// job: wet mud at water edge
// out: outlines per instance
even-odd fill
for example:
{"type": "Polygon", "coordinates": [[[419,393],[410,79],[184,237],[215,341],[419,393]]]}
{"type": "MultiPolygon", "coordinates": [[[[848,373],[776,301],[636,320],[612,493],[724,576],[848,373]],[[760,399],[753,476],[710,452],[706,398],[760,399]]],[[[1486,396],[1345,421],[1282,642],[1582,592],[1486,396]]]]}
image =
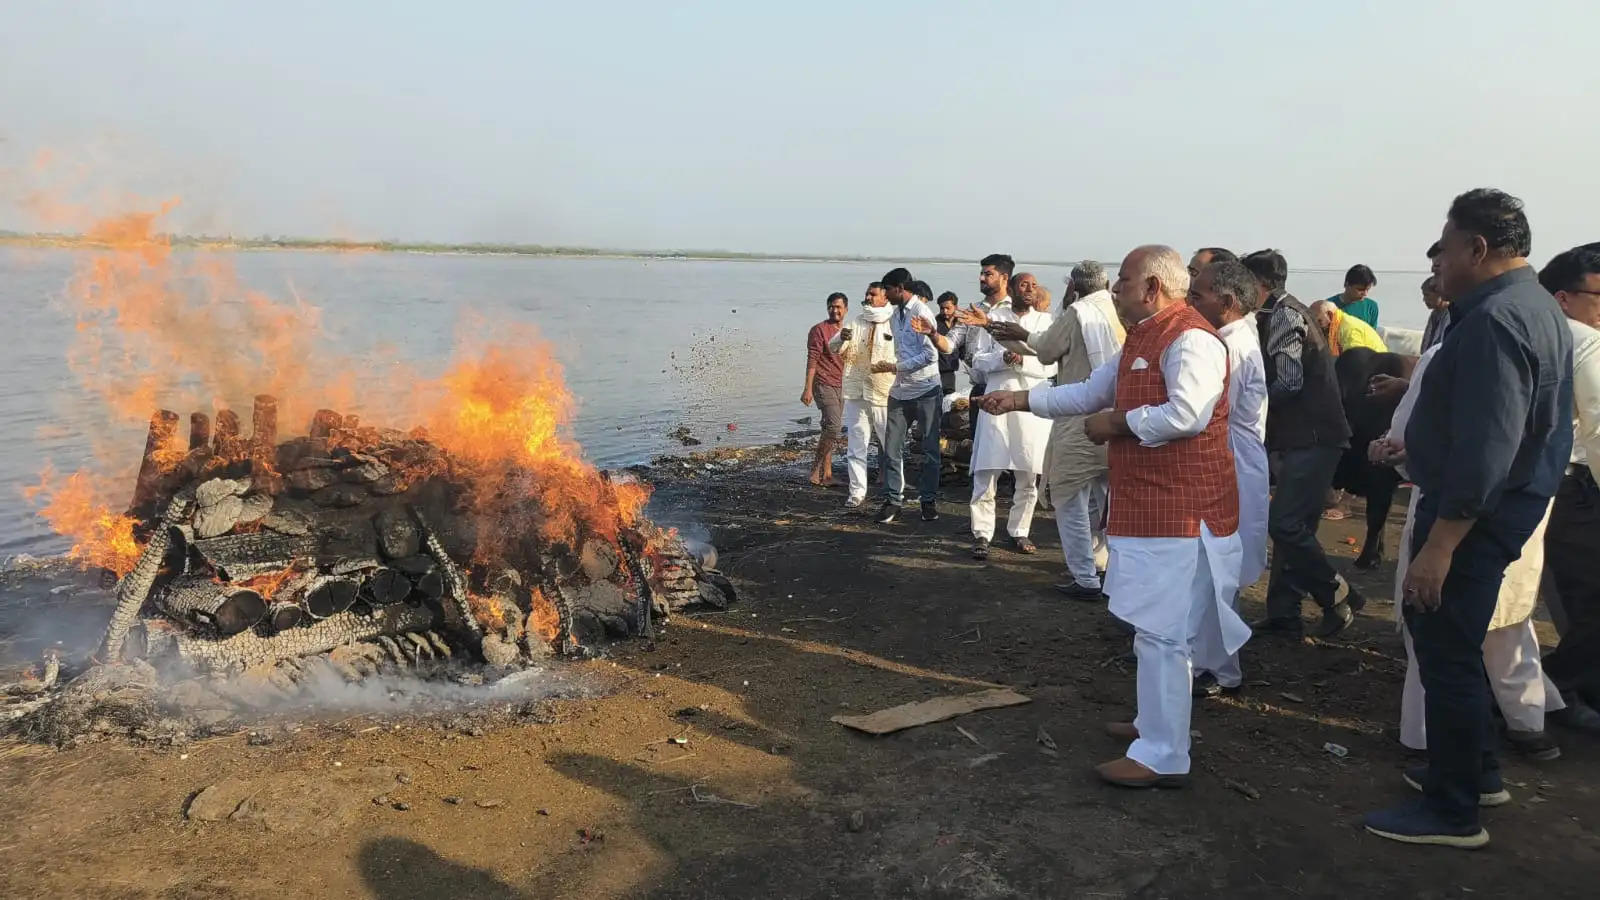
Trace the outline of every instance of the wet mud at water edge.
{"type": "MultiPolygon", "coordinates": [[[[1393,560],[1372,574],[1352,570],[1359,515],[1321,528],[1337,566],[1373,599],[1352,630],[1331,642],[1254,642],[1244,650],[1246,689],[1240,697],[1196,702],[1193,787],[1139,794],[1099,785],[1089,768],[1123,750],[1100,727],[1132,713],[1133,674],[1126,637],[1099,607],[1062,601],[1051,588],[1063,569],[1047,512],[1033,523],[1038,556],[1018,557],[999,543],[987,565],[970,561],[964,484],[946,484],[941,521],[872,525],[869,510],[841,511],[842,494],[803,484],[807,460],[794,451],[756,456],[758,466],[724,455],[658,466],[652,517],[711,538],[743,601],[725,612],[675,617],[653,641],[614,645],[606,657],[564,665],[598,692],[542,702],[528,717],[347,715],[298,722],[291,716],[170,747],[115,738],[61,751],[10,739],[0,744],[0,785],[10,808],[0,824],[0,896],[175,897],[979,897],[1587,897],[1600,864],[1600,744],[1561,730],[1562,759],[1540,764],[1504,757],[1512,804],[1484,813],[1493,843],[1478,853],[1399,846],[1365,835],[1356,823],[1363,811],[1409,799],[1399,772],[1414,761],[1385,731],[1395,724],[1405,661],[1387,606],[1393,560]],[[871,739],[829,719],[994,685],[1018,689],[1033,701],[871,739]]],[[[67,628],[78,617],[76,590],[59,592],[49,618],[67,628]]],[[[1261,613],[1259,586],[1246,594],[1247,617],[1261,613]]],[[[44,641],[6,626],[0,641],[44,641]]],[[[98,628],[105,607],[81,615],[98,628]]]]}

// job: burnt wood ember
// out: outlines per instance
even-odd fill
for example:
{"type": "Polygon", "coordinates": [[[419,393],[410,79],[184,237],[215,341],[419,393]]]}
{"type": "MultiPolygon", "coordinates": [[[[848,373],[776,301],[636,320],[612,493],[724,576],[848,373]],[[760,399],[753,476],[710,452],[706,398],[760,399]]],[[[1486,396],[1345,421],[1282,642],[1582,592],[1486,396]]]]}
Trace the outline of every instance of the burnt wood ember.
{"type": "Polygon", "coordinates": [[[626,519],[619,498],[623,484],[602,475],[576,516],[562,493],[571,487],[542,485],[533,470],[517,469],[486,484],[476,463],[450,456],[421,433],[374,428],[331,410],[318,410],[306,435],[278,441],[277,400],[265,394],[255,397],[253,435],[242,440],[237,416],[227,410],[191,417],[188,455],[172,445],[179,416],[163,410],[153,416],[136,493],[136,534],[149,543],[118,587],[118,605],[99,648],[101,660],[121,659],[124,649],[150,660],[177,659],[205,672],[230,673],[261,665],[270,683],[288,690],[307,672],[332,668],[348,677],[395,665],[416,665],[466,656],[497,666],[512,666],[560,653],[586,653],[608,639],[653,634],[654,622],[692,603],[725,606],[735,599],[731,583],[699,562],[674,533],[626,519]]]}
{"type": "Polygon", "coordinates": [[[189,451],[205,450],[211,442],[211,425],[209,417],[204,412],[193,412],[190,417],[189,451]]]}
{"type": "Polygon", "coordinates": [[[410,631],[419,631],[436,627],[437,613],[432,609],[400,605],[365,614],[349,611],[339,613],[306,626],[293,628],[267,638],[249,630],[223,640],[210,639],[179,633],[171,649],[178,657],[203,671],[218,672],[240,671],[255,666],[327,652],[342,645],[410,631]]]}
{"type": "Polygon", "coordinates": [[[267,618],[271,628],[274,633],[290,630],[301,624],[305,617],[304,611],[297,605],[290,603],[279,603],[270,608],[267,618]]]}
{"type": "Polygon", "coordinates": [[[252,627],[261,621],[267,610],[267,602],[254,590],[233,587],[199,576],[186,576],[167,586],[160,601],[161,608],[169,616],[213,629],[223,635],[233,635],[252,627]]]}
{"type": "Polygon", "coordinates": [[[334,576],[327,576],[316,581],[306,591],[304,605],[306,611],[313,619],[324,619],[348,609],[355,602],[359,589],[359,582],[353,578],[334,576]]]}
{"type": "Polygon", "coordinates": [[[192,506],[192,495],[181,493],[169,499],[166,511],[134,567],[121,581],[118,586],[116,606],[100,645],[100,659],[110,661],[120,659],[124,642],[129,630],[149,596],[175,533],[192,506]]]}
{"type": "Polygon", "coordinates": [[[144,510],[158,495],[165,468],[162,457],[172,452],[179,419],[178,414],[167,410],[159,410],[152,416],[130,507],[134,510],[144,510]]]}
{"type": "Polygon", "coordinates": [[[362,596],[372,604],[380,606],[404,602],[410,595],[413,589],[410,579],[397,570],[382,567],[369,575],[362,586],[362,596]]]}
{"type": "Polygon", "coordinates": [[[237,414],[226,408],[217,411],[213,436],[213,450],[216,457],[226,460],[238,459],[243,455],[240,434],[240,422],[237,414]]]}

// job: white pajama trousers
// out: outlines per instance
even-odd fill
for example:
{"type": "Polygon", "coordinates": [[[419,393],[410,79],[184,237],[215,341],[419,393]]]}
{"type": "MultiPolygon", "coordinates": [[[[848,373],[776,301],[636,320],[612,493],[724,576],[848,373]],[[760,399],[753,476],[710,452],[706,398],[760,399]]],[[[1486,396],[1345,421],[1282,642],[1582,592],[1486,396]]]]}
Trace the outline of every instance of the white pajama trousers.
{"type": "Polygon", "coordinates": [[[1193,674],[1191,652],[1195,637],[1207,624],[1220,635],[1220,626],[1216,621],[1218,600],[1203,542],[1197,556],[1189,590],[1188,638],[1180,642],[1142,629],[1136,630],[1133,647],[1137,660],[1136,687],[1137,711],[1134,723],[1140,736],[1129,747],[1125,755],[1158,774],[1169,775],[1187,774],[1190,770],[1191,719],[1193,674]]]}
{"type": "MultiPolygon", "coordinates": [[[[1523,622],[1488,631],[1483,646],[1484,664],[1495,700],[1509,728],[1522,732],[1544,731],[1545,714],[1566,708],[1559,691],[1542,672],[1539,641],[1529,618],[1523,622]]],[[[1425,694],[1409,629],[1402,629],[1407,657],[1407,667],[1402,697],[1400,736],[1402,744],[1414,750],[1426,750],[1425,694]]]]}
{"type": "MultiPolygon", "coordinates": [[[[1210,672],[1221,686],[1227,688],[1236,688],[1242,684],[1242,671],[1238,652],[1228,654],[1223,646],[1221,626],[1214,604],[1202,611],[1198,631],[1191,637],[1191,655],[1195,672],[1210,672]]],[[[1231,604],[1237,612],[1238,598],[1236,594],[1231,604]]]]}
{"type": "MultiPolygon", "coordinates": [[[[1002,470],[991,469],[974,472],[970,515],[972,531],[975,538],[992,540],[995,528],[997,482],[1002,470]]],[[[1038,497],[1038,487],[1034,472],[1014,471],[1014,486],[1011,509],[1007,524],[1008,535],[1017,538],[1028,537],[1038,497]]]]}
{"type": "Polygon", "coordinates": [[[1106,503],[1106,478],[1100,477],[1091,481],[1068,498],[1054,498],[1056,522],[1066,565],[1074,581],[1080,586],[1097,589],[1102,587],[1099,572],[1104,570],[1108,554],[1105,536],[1098,528],[1106,503]]]}
{"type": "MultiPolygon", "coordinates": [[[[843,416],[847,442],[846,454],[848,477],[848,497],[854,500],[863,500],[867,493],[868,455],[871,439],[875,434],[880,445],[886,447],[887,406],[873,404],[865,400],[845,399],[843,410],[843,416]]],[[[887,453],[882,461],[887,462],[887,453]]]]}

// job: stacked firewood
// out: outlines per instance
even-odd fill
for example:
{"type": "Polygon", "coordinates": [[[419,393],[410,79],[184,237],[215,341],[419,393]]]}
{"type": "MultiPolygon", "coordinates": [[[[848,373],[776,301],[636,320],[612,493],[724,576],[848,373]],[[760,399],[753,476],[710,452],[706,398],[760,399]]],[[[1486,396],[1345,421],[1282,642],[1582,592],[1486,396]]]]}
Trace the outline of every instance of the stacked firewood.
{"type": "Polygon", "coordinates": [[[343,648],[344,670],[359,673],[376,664],[475,656],[495,665],[511,665],[556,653],[580,652],[609,637],[650,635],[653,621],[691,604],[728,605],[735,597],[729,581],[697,559],[675,535],[642,520],[616,528],[614,536],[593,528],[566,541],[549,541],[534,529],[484,542],[487,531],[540,521],[537,499],[497,496],[494,515],[486,515],[465,468],[420,434],[376,429],[326,409],[316,413],[306,435],[278,442],[276,400],[256,397],[252,436],[244,438],[234,414],[191,415],[188,451],[172,453],[178,415],[164,410],[154,416],[131,507],[146,542],[141,558],[118,585],[118,603],[101,646],[100,658],[178,659],[202,671],[228,673],[263,666],[297,670],[300,660],[343,648]]]}

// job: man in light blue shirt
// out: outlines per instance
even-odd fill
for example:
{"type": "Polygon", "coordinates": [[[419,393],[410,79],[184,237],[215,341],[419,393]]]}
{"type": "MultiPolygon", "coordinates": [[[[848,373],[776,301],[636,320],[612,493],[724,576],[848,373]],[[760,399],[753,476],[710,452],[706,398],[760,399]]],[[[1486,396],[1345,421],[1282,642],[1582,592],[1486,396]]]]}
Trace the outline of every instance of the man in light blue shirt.
{"type": "Polygon", "coordinates": [[[885,525],[896,520],[903,503],[905,442],[913,421],[920,423],[923,460],[918,483],[923,521],[935,521],[941,459],[939,442],[942,395],[938,353],[951,351],[950,339],[938,333],[936,316],[928,304],[914,295],[912,274],[904,267],[891,270],[881,281],[895,310],[891,317],[891,338],[895,345],[896,363],[876,363],[873,371],[895,371],[896,377],[889,394],[885,448],[887,467],[885,499],[875,521],[885,525]]]}

